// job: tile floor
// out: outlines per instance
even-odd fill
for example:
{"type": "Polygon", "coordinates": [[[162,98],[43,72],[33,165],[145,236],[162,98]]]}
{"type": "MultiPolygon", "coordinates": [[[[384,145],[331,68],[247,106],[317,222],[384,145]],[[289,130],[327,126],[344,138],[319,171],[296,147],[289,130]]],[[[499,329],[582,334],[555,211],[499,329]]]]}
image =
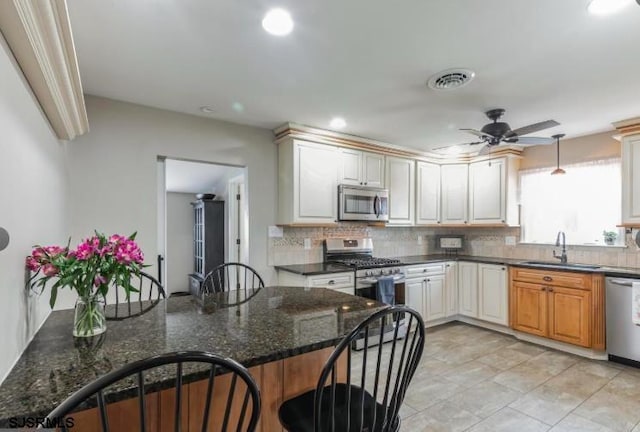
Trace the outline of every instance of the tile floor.
{"type": "Polygon", "coordinates": [[[551,431],[555,432],[624,431],[640,432],[640,370],[602,361],[594,361],[519,341],[513,337],[460,323],[454,323],[428,330],[424,355],[407,393],[401,413],[403,420],[401,432],[451,431],[524,432],[551,431]]]}

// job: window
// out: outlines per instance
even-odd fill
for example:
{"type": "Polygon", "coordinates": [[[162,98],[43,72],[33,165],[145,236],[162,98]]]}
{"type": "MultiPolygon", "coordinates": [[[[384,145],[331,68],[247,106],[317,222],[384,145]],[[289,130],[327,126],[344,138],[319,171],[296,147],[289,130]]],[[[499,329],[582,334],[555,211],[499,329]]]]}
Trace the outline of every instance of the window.
{"type": "Polygon", "coordinates": [[[554,243],[558,230],[566,233],[567,243],[578,245],[584,244],[605,245],[603,231],[613,231],[619,234],[614,244],[621,245],[624,241],[623,231],[615,226],[621,221],[621,166],[620,159],[608,159],[562,166],[566,171],[565,175],[549,175],[553,168],[520,171],[520,193],[522,233],[522,243],[554,243]]]}

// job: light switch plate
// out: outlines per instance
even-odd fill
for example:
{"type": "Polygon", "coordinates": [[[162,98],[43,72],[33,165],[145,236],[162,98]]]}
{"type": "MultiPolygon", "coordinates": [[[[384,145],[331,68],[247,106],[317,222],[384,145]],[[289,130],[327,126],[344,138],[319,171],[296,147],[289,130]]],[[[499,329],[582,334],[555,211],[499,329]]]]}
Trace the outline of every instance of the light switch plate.
{"type": "Polygon", "coordinates": [[[515,246],[516,244],[516,237],[514,236],[505,236],[505,245],[510,246],[515,246]]]}
{"type": "Polygon", "coordinates": [[[271,238],[282,238],[283,236],[283,228],[279,226],[269,226],[268,229],[268,236],[271,238]]]}
{"type": "Polygon", "coordinates": [[[304,241],[304,249],[311,249],[311,239],[309,238],[305,238],[304,241]]]}

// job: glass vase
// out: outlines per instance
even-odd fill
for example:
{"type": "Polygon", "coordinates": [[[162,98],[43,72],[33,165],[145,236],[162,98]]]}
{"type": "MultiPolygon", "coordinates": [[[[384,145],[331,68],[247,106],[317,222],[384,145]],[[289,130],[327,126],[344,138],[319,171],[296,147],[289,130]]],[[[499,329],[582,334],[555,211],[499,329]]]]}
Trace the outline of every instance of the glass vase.
{"type": "Polygon", "coordinates": [[[106,330],[105,305],[105,299],[101,294],[87,297],[79,297],[76,302],[75,307],[73,337],[89,337],[98,335],[104,333],[106,330]]]}

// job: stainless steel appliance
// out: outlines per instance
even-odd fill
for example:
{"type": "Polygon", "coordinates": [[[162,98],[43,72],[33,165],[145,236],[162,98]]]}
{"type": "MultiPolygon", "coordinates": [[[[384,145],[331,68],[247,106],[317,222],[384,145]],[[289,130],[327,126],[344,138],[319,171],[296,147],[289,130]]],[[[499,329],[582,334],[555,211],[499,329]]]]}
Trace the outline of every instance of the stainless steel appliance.
{"type": "Polygon", "coordinates": [[[344,185],[339,185],[338,190],[339,201],[338,206],[339,215],[338,219],[342,221],[388,221],[389,217],[388,212],[388,191],[385,189],[344,185]]]}
{"type": "MultiPolygon", "coordinates": [[[[349,239],[326,239],[324,245],[324,262],[331,262],[355,269],[355,291],[356,295],[377,300],[377,286],[378,278],[392,276],[394,280],[395,296],[395,304],[405,304],[405,277],[400,260],[387,258],[377,258],[373,256],[373,243],[371,238],[349,239]]],[[[383,337],[383,343],[393,339],[394,326],[390,324],[385,330],[383,337]]],[[[398,330],[398,338],[406,336],[407,328],[403,319],[398,330]]],[[[360,345],[356,342],[356,348],[361,349],[360,345]]]]}
{"type": "Polygon", "coordinates": [[[606,343],[609,360],[627,364],[640,368],[640,326],[633,323],[632,318],[632,286],[633,282],[640,282],[640,279],[608,277],[605,284],[606,294],[606,343]]]}

